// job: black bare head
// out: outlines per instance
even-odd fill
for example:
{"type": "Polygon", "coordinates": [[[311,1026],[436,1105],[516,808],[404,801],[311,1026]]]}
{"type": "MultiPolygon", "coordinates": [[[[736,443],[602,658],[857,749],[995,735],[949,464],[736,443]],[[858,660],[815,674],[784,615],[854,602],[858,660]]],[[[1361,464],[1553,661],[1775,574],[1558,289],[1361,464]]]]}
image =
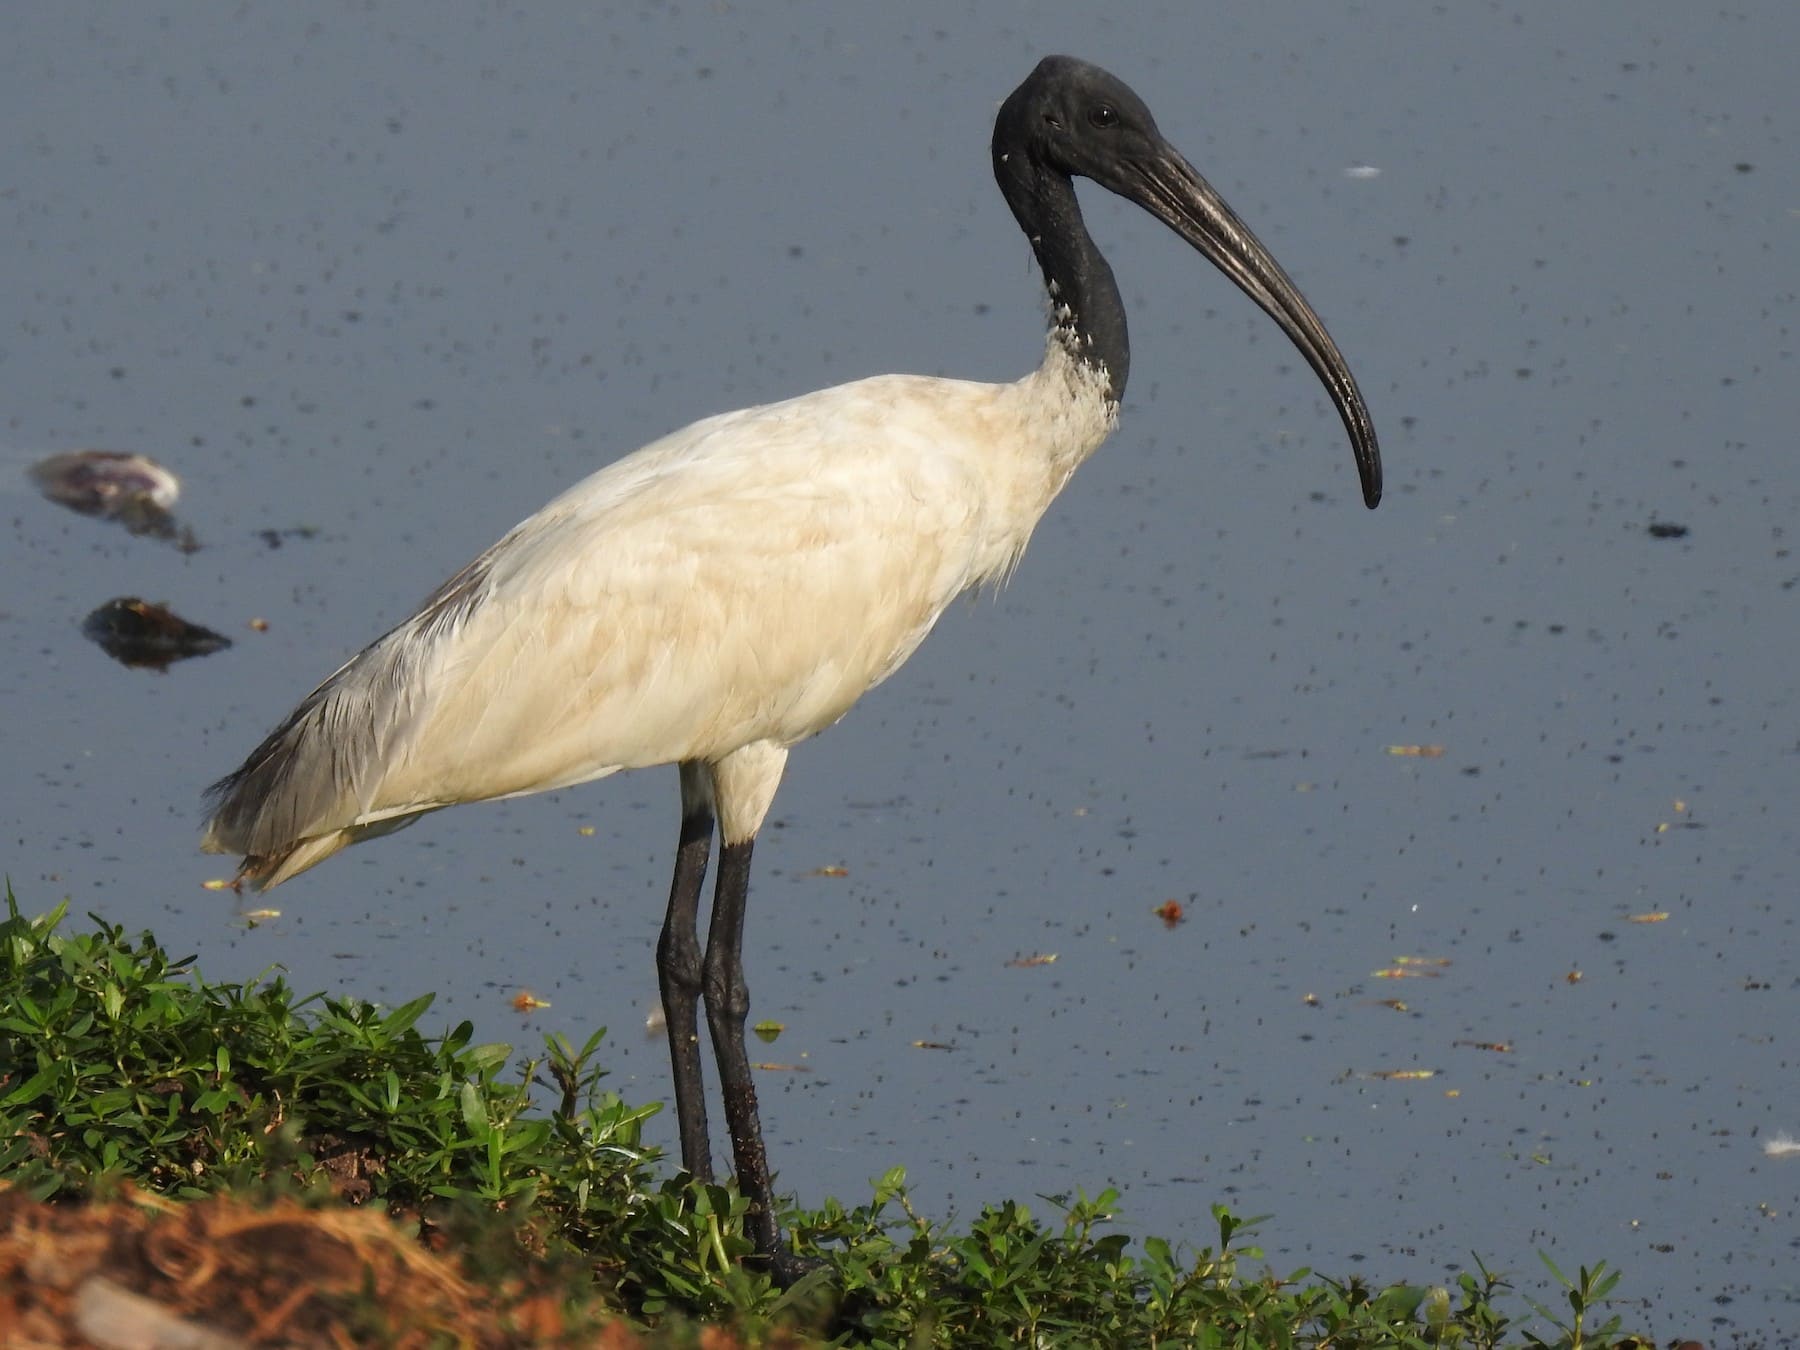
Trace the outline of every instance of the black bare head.
{"type": "Polygon", "coordinates": [[[1129,371],[1129,341],[1123,307],[1110,269],[1086,232],[1070,179],[1081,175],[1142,206],[1202,252],[1282,327],[1327,387],[1350,435],[1366,503],[1373,508],[1381,497],[1381,464],[1373,422],[1342,354],[1307,301],[1256,237],[1162,134],[1144,101],[1108,71],[1068,56],[1050,56],[1000,106],[991,151],[997,181],[1041,263],[1061,328],[1079,356],[1107,372],[1113,399],[1121,397],[1129,371]]]}
{"type": "Polygon", "coordinates": [[[1147,104],[1121,80],[1099,67],[1066,55],[1044,57],[1028,78],[1004,101],[997,117],[993,143],[998,174],[1006,181],[1000,162],[1001,151],[1022,150],[1028,160],[1066,176],[1086,176],[1106,185],[1110,167],[1129,157],[1151,157],[1167,147],[1147,104]]]}

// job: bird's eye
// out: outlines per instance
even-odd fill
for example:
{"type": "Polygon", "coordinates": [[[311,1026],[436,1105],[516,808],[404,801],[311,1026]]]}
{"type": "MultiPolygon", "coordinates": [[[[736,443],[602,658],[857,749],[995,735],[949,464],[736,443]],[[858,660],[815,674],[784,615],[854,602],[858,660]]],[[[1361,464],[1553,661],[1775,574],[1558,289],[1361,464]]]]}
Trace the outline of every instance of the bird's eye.
{"type": "Polygon", "coordinates": [[[1118,124],[1119,119],[1116,110],[1108,105],[1097,105],[1088,112],[1088,120],[1091,126],[1102,129],[1114,127],[1118,124]]]}

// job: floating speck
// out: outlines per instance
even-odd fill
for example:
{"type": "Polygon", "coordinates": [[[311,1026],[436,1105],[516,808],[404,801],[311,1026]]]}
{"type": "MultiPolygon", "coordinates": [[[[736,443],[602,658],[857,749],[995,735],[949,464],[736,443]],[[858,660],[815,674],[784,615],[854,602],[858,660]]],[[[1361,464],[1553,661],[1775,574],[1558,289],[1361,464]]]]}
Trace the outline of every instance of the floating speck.
{"type": "Polygon", "coordinates": [[[1374,1070],[1361,1073],[1360,1077],[1384,1081],[1421,1081],[1430,1079],[1436,1076],[1438,1071],[1433,1069],[1392,1069],[1388,1070],[1374,1070]]]}

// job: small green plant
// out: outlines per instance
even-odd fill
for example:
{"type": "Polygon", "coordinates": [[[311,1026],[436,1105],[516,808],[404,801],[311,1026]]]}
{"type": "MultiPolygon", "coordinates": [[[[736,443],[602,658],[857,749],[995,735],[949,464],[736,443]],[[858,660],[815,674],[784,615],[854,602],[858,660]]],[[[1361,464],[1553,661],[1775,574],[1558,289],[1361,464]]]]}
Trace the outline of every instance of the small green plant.
{"type": "Polygon", "coordinates": [[[189,958],[171,959],[148,934],[134,939],[96,916],[93,932],[63,935],[66,904],[35,920],[22,915],[9,889],[0,935],[0,1175],[39,1198],[80,1197],[127,1182],[188,1199],[223,1189],[294,1188],[382,1203],[395,1212],[449,1225],[470,1208],[492,1211],[533,1229],[527,1245],[556,1244],[582,1253],[600,1280],[625,1303],[726,1311],[744,1298],[718,1281],[722,1253],[741,1254],[741,1238],[721,1236],[721,1219],[743,1203],[732,1192],[656,1179],[656,1154],[641,1144],[641,1124],[658,1106],[632,1106],[599,1088],[599,1032],[578,1049],[556,1037],[509,1078],[510,1046],[474,1044],[467,1021],[431,1040],[416,1027],[433,1000],[429,994],[390,1010],[356,1000],[295,996],[277,972],[243,985],[200,980],[189,958]],[[533,1087],[542,1069],[562,1091],[562,1108],[546,1118],[534,1112],[533,1087]]]}
{"type": "Polygon", "coordinates": [[[1597,1306],[1607,1301],[1620,1279],[1619,1271],[1608,1271],[1604,1262],[1597,1263],[1591,1270],[1585,1265],[1579,1268],[1577,1279],[1571,1280],[1560,1270],[1547,1253],[1539,1251],[1539,1257],[1555,1281],[1564,1289],[1570,1310],[1570,1320],[1565,1324],[1553,1311],[1531,1300],[1532,1309],[1564,1333],[1556,1342],[1545,1342],[1534,1336],[1527,1336],[1531,1345],[1551,1350],[1587,1350],[1591,1347],[1610,1347],[1618,1341],[1623,1318],[1615,1314],[1597,1328],[1589,1329],[1586,1322],[1597,1306]]]}
{"type": "Polygon", "coordinates": [[[1559,1339],[1515,1338],[1498,1301],[1508,1286],[1479,1264],[1449,1287],[1332,1282],[1304,1269],[1278,1277],[1251,1243],[1257,1223],[1213,1206],[1214,1244],[1193,1251],[1155,1236],[1134,1243],[1115,1227],[1115,1192],[1047,1198],[1048,1220],[1013,1201],[986,1208],[961,1230],[923,1218],[911,1204],[900,1167],[875,1180],[868,1204],[788,1211],[782,1218],[799,1253],[824,1264],[787,1292],[743,1265],[745,1201],[732,1187],[657,1176],[659,1156],[641,1143],[642,1122],[658,1108],[629,1105],[601,1087],[601,1032],[577,1046],[556,1036],[509,1073],[510,1046],[476,1044],[467,1021],[433,1038],[420,1033],[430,995],[388,1009],[351,999],[295,996],[277,972],[246,984],[211,984],[154,942],[96,918],[92,932],[62,934],[66,905],[38,919],[22,916],[9,890],[0,933],[0,1180],[57,1201],[128,1183],[177,1197],[286,1190],[320,1204],[363,1199],[453,1238],[468,1270],[496,1286],[543,1286],[549,1268],[584,1309],[661,1327],[670,1344],[691,1344],[694,1322],[724,1320],[744,1344],[809,1339],[890,1350],[979,1347],[1177,1346],[1229,1350],[1621,1349],[1620,1318],[1588,1325],[1619,1277],[1600,1264],[1571,1281],[1544,1258],[1567,1294],[1573,1321],[1556,1324],[1559,1339]]]}

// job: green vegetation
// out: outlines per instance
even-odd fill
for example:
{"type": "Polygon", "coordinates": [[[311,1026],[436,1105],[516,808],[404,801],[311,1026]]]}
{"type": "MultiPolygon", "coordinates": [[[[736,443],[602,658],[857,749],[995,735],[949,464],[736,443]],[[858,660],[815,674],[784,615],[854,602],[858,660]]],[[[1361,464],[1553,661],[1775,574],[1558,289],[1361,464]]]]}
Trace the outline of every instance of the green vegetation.
{"type": "MultiPolygon", "coordinates": [[[[510,1047],[474,1044],[468,1022],[433,1040],[417,1031],[429,995],[388,1011],[352,999],[296,998],[278,974],[249,984],[209,984],[146,935],[133,939],[100,919],[91,933],[59,934],[66,905],[37,920],[21,916],[9,890],[0,936],[0,1177],[40,1200],[81,1200],[136,1185],[184,1202],[223,1192],[240,1197],[301,1196],[321,1213],[366,1198],[456,1252],[476,1283],[552,1294],[590,1328],[611,1317],[656,1330],[648,1344],[693,1344],[700,1324],[725,1324],[739,1342],[887,1346],[1501,1347],[1625,1347],[1634,1344],[1600,1308],[1618,1276],[1599,1265],[1567,1281],[1569,1310],[1543,1314],[1549,1340],[1519,1331],[1498,1305],[1506,1284],[1480,1267],[1454,1287],[1373,1287],[1298,1272],[1285,1278],[1247,1269],[1262,1258],[1236,1216],[1215,1206],[1216,1244],[1196,1251],[1104,1231],[1114,1195],[1078,1196],[1049,1220],[1007,1202],[955,1233],[915,1213],[898,1169],[878,1181],[869,1204],[784,1214],[798,1249],[825,1264],[787,1293],[743,1267],[742,1200],[730,1187],[671,1180],[639,1133],[653,1107],[630,1106],[599,1087],[598,1033],[579,1049],[558,1039],[509,1074],[510,1047]],[[534,1102],[534,1083],[560,1101],[547,1115],[534,1102]]],[[[442,1344],[529,1344],[468,1329],[442,1344]]]]}

